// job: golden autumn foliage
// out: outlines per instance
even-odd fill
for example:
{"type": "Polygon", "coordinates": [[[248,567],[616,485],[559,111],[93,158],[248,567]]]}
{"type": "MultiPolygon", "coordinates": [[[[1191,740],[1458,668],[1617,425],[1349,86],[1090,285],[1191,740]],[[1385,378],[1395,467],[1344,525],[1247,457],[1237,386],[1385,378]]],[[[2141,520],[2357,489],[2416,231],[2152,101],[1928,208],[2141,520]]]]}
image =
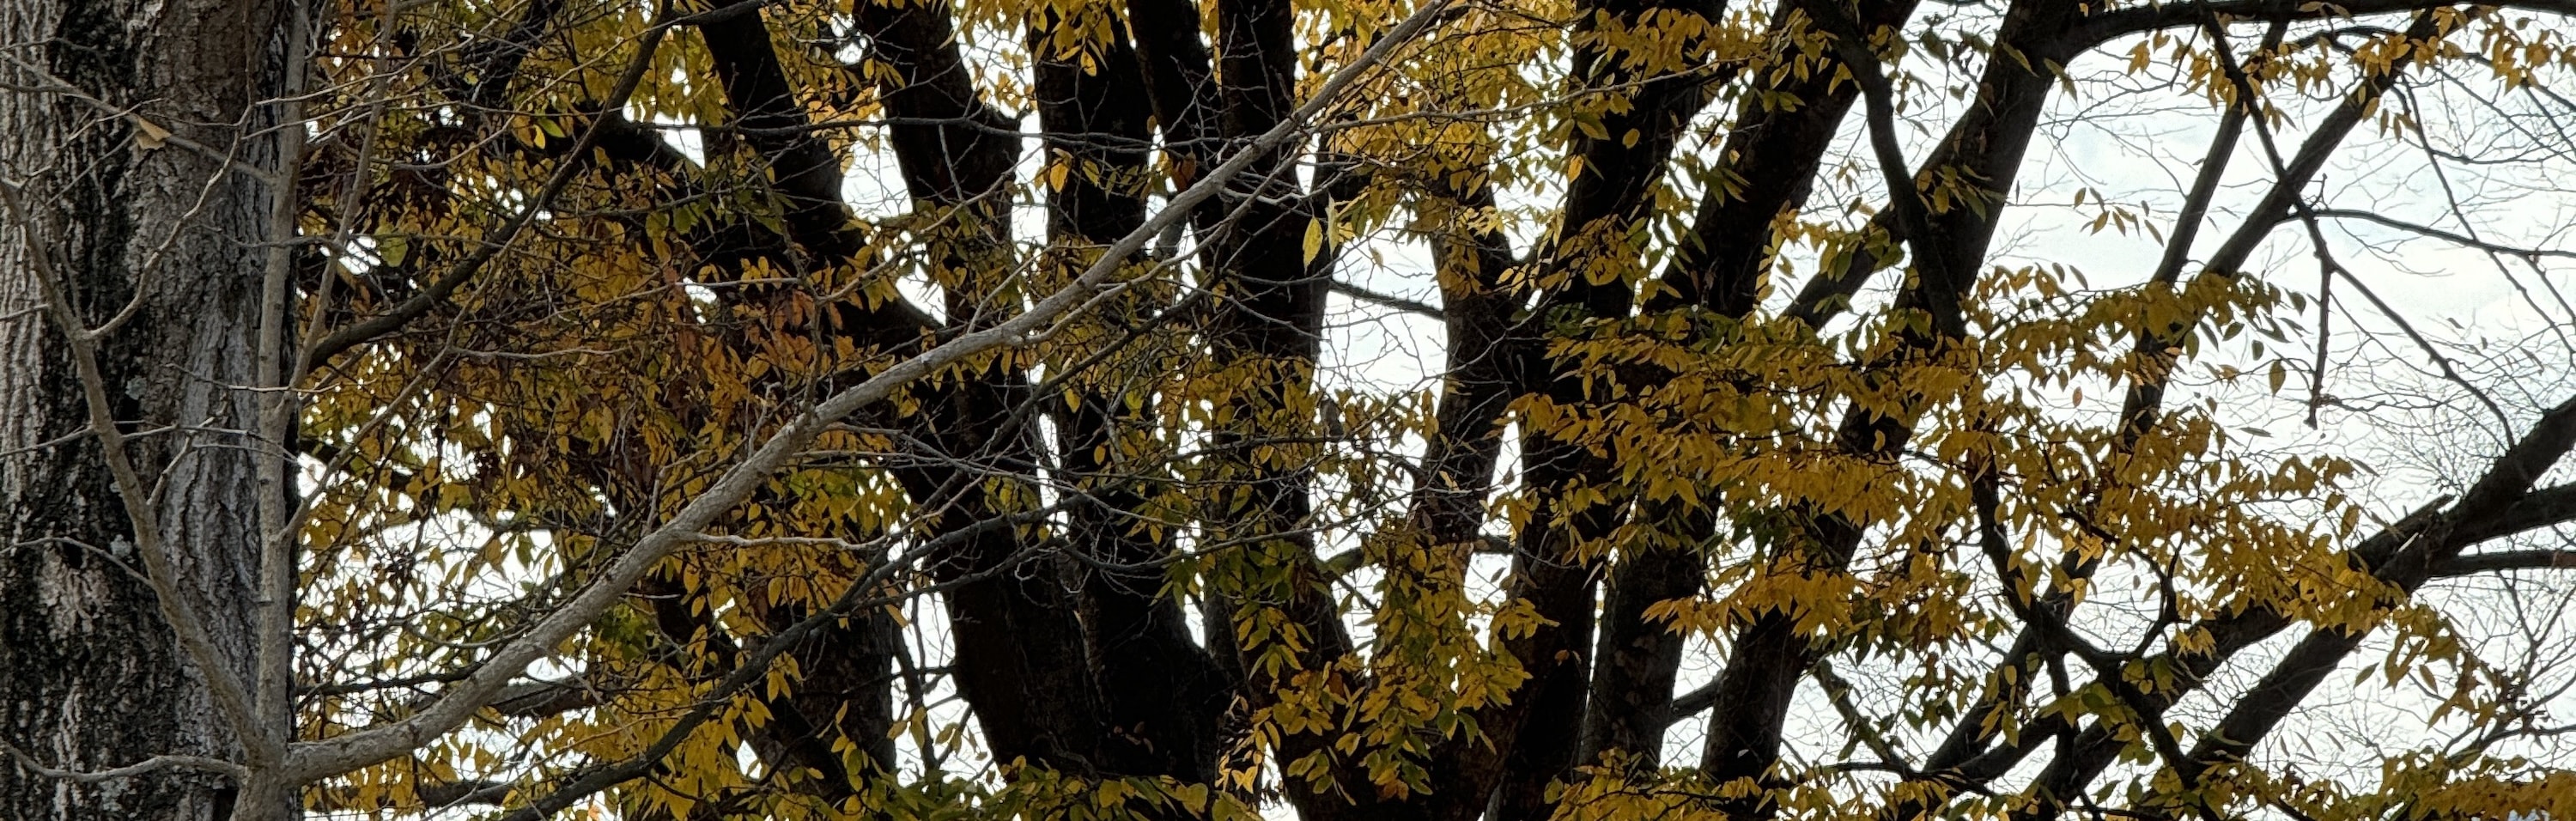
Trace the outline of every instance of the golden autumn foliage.
{"type": "Polygon", "coordinates": [[[303,473],[298,736],[316,746],[304,802],[315,817],[1315,819],[2280,818],[2302,821],[2576,815],[2564,653],[2576,408],[2556,173],[2568,170],[2566,4],[1819,0],[854,0],[416,0],[322,5],[299,193],[303,473]],[[2434,323],[2443,306],[2382,298],[2412,266],[2513,283],[2534,320],[2486,336],[2434,323]],[[505,655],[508,685],[398,745],[368,729],[414,718],[505,655]],[[2393,265],[2372,253],[2401,241],[2438,249],[2393,265]]]}

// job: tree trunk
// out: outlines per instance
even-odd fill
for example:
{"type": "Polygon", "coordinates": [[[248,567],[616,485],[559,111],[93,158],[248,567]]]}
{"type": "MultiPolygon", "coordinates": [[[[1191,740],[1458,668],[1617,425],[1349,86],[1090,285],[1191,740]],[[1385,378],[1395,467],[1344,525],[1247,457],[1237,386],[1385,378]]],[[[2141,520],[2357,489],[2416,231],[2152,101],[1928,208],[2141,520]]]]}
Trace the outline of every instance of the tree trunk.
{"type": "Polygon", "coordinates": [[[233,678],[253,682],[261,475],[277,448],[256,441],[258,394],[253,390],[272,204],[278,140],[263,128],[286,68],[286,6],[273,0],[168,0],[164,3],[0,0],[0,40],[13,44],[0,69],[0,178],[19,188],[16,211],[0,215],[0,538],[0,742],[0,819],[202,819],[232,818],[238,784],[221,773],[183,766],[100,780],[66,778],[32,768],[94,772],[177,754],[241,761],[241,745],[216,710],[202,673],[186,659],[142,570],[135,529],[90,427],[90,410],[64,330],[46,312],[40,275],[51,275],[78,321],[97,328],[133,302],[134,314],[97,342],[100,379],[157,517],[170,564],[233,678]]]}

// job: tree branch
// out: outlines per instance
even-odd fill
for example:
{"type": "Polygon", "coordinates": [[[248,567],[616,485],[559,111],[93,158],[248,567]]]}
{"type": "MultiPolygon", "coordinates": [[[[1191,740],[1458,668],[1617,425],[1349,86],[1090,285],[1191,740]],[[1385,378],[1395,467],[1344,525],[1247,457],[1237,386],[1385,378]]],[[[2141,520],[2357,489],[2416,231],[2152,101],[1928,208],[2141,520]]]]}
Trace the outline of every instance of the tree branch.
{"type": "MultiPolygon", "coordinates": [[[[2446,0],[2343,0],[2339,2],[2316,2],[2312,0],[2205,0],[2201,2],[2171,2],[2111,9],[2089,16],[2073,36],[2087,48],[2115,38],[2157,30],[2195,25],[2211,18],[2276,22],[2416,12],[2460,5],[2446,0]]],[[[2494,4],[2501,7],[2562,14],[2576,14],[2576,0],[2520,0],[2494,4]]]]}
{"type": "MultiPolygon", "coordinates": [[[[572,150],[517,215],[486,237],[473,253],[413,295],[383,313],[372,316],[312,341],[295,359],[309,368],[353,347],[395,331],[446,302],[454,292],[510,247],[514,240],[550,208],[581,170],[589,167],[589,158],[606,130],[597,120],[579,136],[572,150]]],[[[662,19],[643,33],[637,43],[637,54],[625,67],[612,92],[598,109],[603,112],[620,111],[634,94],[669,30],[687,18],[673,18],[666,7],[659,15],[662,19]]]]}
{"type": "Polygon", "coordinates": [[[1399,44],[1417,36],[1446,2],[1434,0],[1393,28],[1385,39],[1323,82],[1312,99],[1189,188],[1173,196],[1167,207],[1115,244],[1070,284],[1007,320],[957,337],[903,360],[799,414],[709,484],[708,488],[601,570],[575,594],[517,638],[502,645],[474,673],[416,716],[294,746],[285,771],[294,781],[307,781],[348,771],[403,754],[462,724],[499,694],[509,681],[591,622],[667,556],[749,496],[835,422],[890,397],[909,384],[981,354],[1043,340],[1059,329],[1061,321],[1090,311],[1107,295],[1121,288],[1110,280],[1121,268],[1118,261],[1141,251],[1165,226],[1184,218],[1189,209],[1212,196],[1262,154],[1290,141],[1399,44]]]}
{"type": "Polygon", "coordinates": [[[135,777],[169,769],[194,769],[222,773],[237,779],[247,779],[250,774],[248,769],[237,763],[199,756],[183,755],[156,755],[137,763],[104,770],[84,771],[49,767],[25,751],[4,739],[0,739],[0,752],[5,752],[14,763],[43,778],[86,784],[90,784],[135,777]]]}
{"type": "Polygon", "coordinates": [[[2501,571],[2536,569],[2576,569],[2576,550],[2555,549],[2551,550],[2535,550],[2509,551],[2461,556],[2436,564],[2432,573],[2437,577],[2451,577],[2501,571]]]}

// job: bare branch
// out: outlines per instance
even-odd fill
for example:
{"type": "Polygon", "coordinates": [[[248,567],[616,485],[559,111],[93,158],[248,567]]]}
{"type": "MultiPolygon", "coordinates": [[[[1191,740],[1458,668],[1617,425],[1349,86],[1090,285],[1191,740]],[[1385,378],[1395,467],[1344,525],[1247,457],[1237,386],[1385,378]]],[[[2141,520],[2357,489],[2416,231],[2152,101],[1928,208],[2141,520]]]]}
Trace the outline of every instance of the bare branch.
{"type": "Polygon", "coordinates": [[[83,771],[48,767],[28,753],[4,739],[0,739],[0,750],[18,765],[44,778],[87,784],[135,777],[169,769],[194,769],[223,773],[239,779],[248,777],[250,771],[236,763],[207,757],[186,755],[158,755],[137,763],[105,770],[83,771]]]}
{"type": "Polygon", "coordinates": [[[1329,285],[1332,291],[1362,302],[1366,302],[1446,322],[1446,314],[1441,308],[1421,301],[1379,292],[1352,283],[1336,280],[1329,285]]]}

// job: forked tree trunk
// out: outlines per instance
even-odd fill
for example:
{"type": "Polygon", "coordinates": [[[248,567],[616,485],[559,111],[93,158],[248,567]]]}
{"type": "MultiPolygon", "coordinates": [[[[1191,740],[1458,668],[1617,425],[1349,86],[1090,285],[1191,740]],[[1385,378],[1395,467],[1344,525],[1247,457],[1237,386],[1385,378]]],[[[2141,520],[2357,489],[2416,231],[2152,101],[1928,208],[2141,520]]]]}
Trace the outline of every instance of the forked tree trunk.
{"type": "Polygon", "coordinates": [[[17,751],[0,750],[0,819],[202,821],[232,817],[236,783],[219,773],[181,767],[92,782],[42,774],[28,765],[90,773],[172,754],[239,760],[240,744],[216,712],[200,672],[187,661],[144,578],[133,525],[111,480],[62,328],[45,314],[38,272],[49,270],[83,324],[99,327],[134,299],[138,310],[98,344],[99,367],[131,458],[160,513],[160,540],[225,664],[243,682],[252,679],[260,469],[280,463],[258,442],[253,384],[272,192],[264,181],[279,165],[269,104],[285,73],[286,6],[274,0],[0,0],[0,177],[18,188],[19,209],[0,213],[0,738],[17,751]]]}

